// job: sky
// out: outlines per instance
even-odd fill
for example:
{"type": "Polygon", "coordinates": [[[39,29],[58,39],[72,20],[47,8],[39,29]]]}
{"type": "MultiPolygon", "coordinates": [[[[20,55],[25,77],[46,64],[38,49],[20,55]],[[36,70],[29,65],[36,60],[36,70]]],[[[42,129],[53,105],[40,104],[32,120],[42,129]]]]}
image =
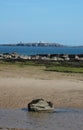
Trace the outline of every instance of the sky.
{"type": "Polygon", "coordinates": [[[36,42],[40,41],[49,42],[53,42],[60,43],[66,45],[83,45],[83,0],[0,0],[0,42],[1,44],[12,43],[19,43],[20,41],[25,43],[30,42],[36,42]]]}

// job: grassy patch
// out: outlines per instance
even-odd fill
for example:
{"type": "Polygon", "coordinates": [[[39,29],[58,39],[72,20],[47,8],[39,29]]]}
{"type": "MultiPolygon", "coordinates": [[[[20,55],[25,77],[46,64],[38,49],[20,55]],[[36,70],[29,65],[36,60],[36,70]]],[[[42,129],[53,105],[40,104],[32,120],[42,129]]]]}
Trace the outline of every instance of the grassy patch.
{"type": "Polygon", "coordinates": [[[27,61],[21,61],[23,62],[15,61],[7,61],[9,62],[5,61],[0,61],[0,67],[1,67],[0,70],[1,72],[2,69],[1,68],[7,66],[12,67],[10,66],[14,66],[18,68],[30,67],[30,66],[35,67],[39,66],[37,67],[44,67],[45,69],[43,70],[48,71],[54,71],[59,72],[74,73],[83,73],[83,62],[53,62],[49,61],[35,60],[29,60],[27,61]]]}
{"type": "Polygon", "coordinates": [[[83,73],[83,68],[81,67],[71,67],[59,66],[49,66],[48,68],[47,66],[45,70],[48,71],[52,71],[61,72],[74,73],[83,73]]]}
{"type": "Polygon", "coordinates": [[[35,66],[44,66],[44,64],[39,63],[41,62],[33,61],[21,61],[23,62],[13,61],[14,62],[10,61],[6,62],[8,61],[0,61],[0,67],[3,66],[11,66],[22,67],[35,66]]]}

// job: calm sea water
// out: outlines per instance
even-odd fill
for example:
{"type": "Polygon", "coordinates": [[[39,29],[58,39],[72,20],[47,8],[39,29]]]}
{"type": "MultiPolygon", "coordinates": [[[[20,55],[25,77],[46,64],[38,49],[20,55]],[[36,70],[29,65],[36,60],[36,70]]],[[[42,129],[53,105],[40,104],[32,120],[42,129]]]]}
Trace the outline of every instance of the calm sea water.
{"type": "Polygon", "coordinates": [[[77,109],[55,109],[55,112],[51,113],[31,113],[30,111],[30,113],[26,110],[17,109],[13,110],[11,109],[0,109],[0,127],[7,128],[27,128],[31,130],[83,130],[83,110],[77,109]]]}
{"type": "Polygon", "coordinates": [[[29,55],[44,54],[83,54],[83,47],[35,47],[21,46],[0,46],[0,53],[11,53],[15,51],[19,54],[25,55],[29,55]]]}

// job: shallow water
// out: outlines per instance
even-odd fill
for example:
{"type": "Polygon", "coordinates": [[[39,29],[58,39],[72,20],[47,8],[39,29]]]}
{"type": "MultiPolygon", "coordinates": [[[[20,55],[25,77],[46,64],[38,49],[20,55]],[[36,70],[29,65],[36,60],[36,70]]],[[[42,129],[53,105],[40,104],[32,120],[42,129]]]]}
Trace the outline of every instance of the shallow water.
{"type": "Polygon", "coordinates": [[[54,129],[59,130],[83,130],[83,110],[77,109],[54,109],[56,110],[52,113],[36,113],[28,112],[27,109],[13,109],[15,110],[9,109],[0,109],[0,127],[17,128],[27,128],[31,130],[56,130],[54,129]]]}

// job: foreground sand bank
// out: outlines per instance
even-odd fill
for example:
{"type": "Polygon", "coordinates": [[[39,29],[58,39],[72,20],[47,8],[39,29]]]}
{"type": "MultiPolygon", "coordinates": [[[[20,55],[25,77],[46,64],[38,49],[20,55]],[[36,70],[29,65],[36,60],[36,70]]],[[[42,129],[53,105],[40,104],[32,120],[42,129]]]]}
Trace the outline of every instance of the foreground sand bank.
{"type": "Polygon", "coordinates": [[[64,79],[47,80],[26,78],[0,78],[0,108],[23,108],[27,107],[27,103],[31,101],[32,99],[39,98],[45,98],[46,100],[50,100],[54,103],[55,107],[68,107],[83,108],[83,81],[64,79]]]}
{"type": "Polygon", "coordinates": [[[19,67],[11,65],[3,65],[5,66],[0,66],[0,108],[23,108],[27,107],[28,101],[29,103],[32,99],[39,98],[44,98],[47,100],[51,100],[57,108],[60,107],[60,108],[67,107],[83,108],[83,74],[70,74],[66,73],[48,72],[44,71],[44,68],[42,67],[35,67],[31,66],[25,67],[19,67]]]}

